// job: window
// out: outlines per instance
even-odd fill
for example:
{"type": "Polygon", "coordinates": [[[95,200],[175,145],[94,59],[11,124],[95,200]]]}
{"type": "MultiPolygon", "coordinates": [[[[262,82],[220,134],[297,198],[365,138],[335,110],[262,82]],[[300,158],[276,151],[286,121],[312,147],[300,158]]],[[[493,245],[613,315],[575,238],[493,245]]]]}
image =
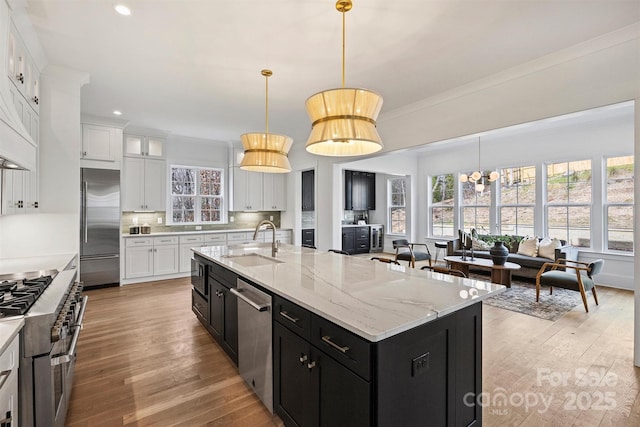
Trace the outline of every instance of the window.
{"type": "Polygon", "coordinates": [[[625,156],[621,157],[606,158],[606,199],[605,203],[606,223],[606,249],[614,251],[633,252],[634,198],[634,156],[625,156]]]}
{"type": "Polygon", "coordinates": [[[549,236],[564,240],[577,247],[591,247],[591,219],[592,185],[591,160],[578,161],[548,164],[546,185],[547,199],[547,231],[549,236]]]}
{"type": "Polygon", "coordinates": [[[525,166],[501,169],[499,187],[500,192],[499,217],[499,234],[531,236],[535,235],[534,228],[534,215],[536,198],[535,195],[535,166],[525,166]]]}
{"type": "Polygon", "coordinates": [[[446,174],[431,177],[431,236],[435,237],[446,236],[454,236],[454,207],[455,197],[454,193],[455,185],[454,174],[446,174]]]}
{"type": "Polygon", "coordinates": [[[406,178],[394,178],[388,180],[388,192],[389,222],[388,226],[390,234],[406,234],[406,178]]]}
{"type": "Polygon", "coordinates": [[[468,181],[461,184],[462,192],[462,227],[464,231],[469,232],[475,228],[479,234],[490,234],[491,183],[485,183],[483,191],[476,191],[476,183],[468,181]]]}
{"type": "Polygon", "coordinates": [[[223,217],[223,170],[218,169],[178,166],[171,165],[171,190],[170,197],[171,207],[170,218],[173,223],[181,224],[204,223],[222,223],[223,217]]]}

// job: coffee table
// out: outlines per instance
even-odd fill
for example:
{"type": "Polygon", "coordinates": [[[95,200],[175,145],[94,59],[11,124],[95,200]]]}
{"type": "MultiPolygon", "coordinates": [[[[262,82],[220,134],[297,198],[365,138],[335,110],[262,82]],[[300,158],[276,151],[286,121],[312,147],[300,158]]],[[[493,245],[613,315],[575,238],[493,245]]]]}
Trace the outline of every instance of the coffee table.
{"type": "Polygon", "coordinates": [[[472,259],[468,255],[464,261],[461,256],[445,256],[444,260],[449,264],[452,269],[460,270],[468,276],[469,274],[469,266],[488,268],[491,270],[491,282],[494,283],[504,285],[510,288],[511,286],[511,278],[513,270],[517,270],[521,268],[519,264],[507,262],[503,265],[494,265],[491,259],[477,258],[472,259]]]}

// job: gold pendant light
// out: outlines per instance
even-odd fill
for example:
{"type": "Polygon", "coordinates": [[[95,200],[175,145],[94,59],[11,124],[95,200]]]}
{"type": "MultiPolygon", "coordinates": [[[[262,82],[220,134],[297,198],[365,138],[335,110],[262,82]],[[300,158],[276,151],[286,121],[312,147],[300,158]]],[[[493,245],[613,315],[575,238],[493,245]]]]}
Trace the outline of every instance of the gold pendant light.
{"type": "Polygon", "coordinates": [[[358,88],[345,88],[345,13],[352,9],[352,0],[337,0],[336,9],[342,13],[342,88],[326,90],[311,96],[306,100],[306,108],[312,124],[312,129],[306,145],[306,150],[313,154],[329,156],[351,156],[371,154],[381,150],[383,146],[379,135],[376,129],[376,120],[382,106],[383,101],[380,95],[370,90],[358,88]]]}
{"type": "Polygon", "coordinates": [[[293,143],[293,139],[285,135],[269,133],[268,124],[268,78],[273,74],[271,70],[264,69],[260,73],[265,76],[266,84],[266,128],[264,133],[248,133],[241,135],[241,140],[244,150],[244,156],[239,167],[246,171],[273,173],[286,173],[291,171],[291,167],[288,157],[288,152],[293,143]]]}

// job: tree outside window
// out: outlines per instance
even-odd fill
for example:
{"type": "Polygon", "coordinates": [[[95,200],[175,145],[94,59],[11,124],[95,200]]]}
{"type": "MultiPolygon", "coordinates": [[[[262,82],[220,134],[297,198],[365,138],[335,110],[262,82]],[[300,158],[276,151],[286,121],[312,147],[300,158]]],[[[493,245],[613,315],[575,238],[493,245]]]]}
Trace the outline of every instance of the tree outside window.
{"type": "Polygon", "coordinates": [[[500,193],[499,212],[499,234],[530,236],[535,235],[534,226],[534,215],[536,198],[535,193],[536,182],[535,175],[535,166],[503,168],[500,173],[499,189],[500,193]]]}
{"type": "Polygon", "coordinates": [[[606,220],[606,241],[607,249],[612,251],[633,252],[634,198],[634,156],[623,156],[606,158],[606,200],[605,204],[606,220]]]}
{"type": "Polygon", "coordinates": [[[435,237],[450,236],[454,236],[455,231],[454,229],[455,181],[454,174],[446,174],[431,177],[431,203],[430,207],[431,213],[431,236],[435,237]]]}
{"type": "Polygon", "coordinates": [[[223,170],[219,169],[175,166],[171,166],[171,208],[170,217],[173,223],[185,224],[194,223],[222,223],[223,214],[223,170]]]}
{"type": "Polygon", "coordinates": [[[546,190],[547,194],[547,234],[551,237],[565,240],[574,246],[586,248],[591,247],[591,221],[592,185],[591,160],[578,161],[547,164],[546,190]]]}
{"type": "Polygon", "coordinates": [[[388,180],[388,188],[389,198],[388,202],[389,212],[389,223],[388,225],[390,234],[406,234],[406,178],[394,178],[388,180]]]}

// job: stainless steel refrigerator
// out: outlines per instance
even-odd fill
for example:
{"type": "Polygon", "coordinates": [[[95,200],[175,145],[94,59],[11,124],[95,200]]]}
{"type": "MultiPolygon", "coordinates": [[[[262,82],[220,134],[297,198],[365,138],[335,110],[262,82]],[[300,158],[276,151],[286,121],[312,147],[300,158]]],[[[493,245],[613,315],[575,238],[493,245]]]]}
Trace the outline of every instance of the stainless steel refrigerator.
{"type": "Polygon", "coordinates": [[[119,284],[120,276],[119,242],[120,238],[120,172],[116,170],[81,168],[81,196],[80,277],[85,287],[91,287],[115,284],[119,284]]]}

